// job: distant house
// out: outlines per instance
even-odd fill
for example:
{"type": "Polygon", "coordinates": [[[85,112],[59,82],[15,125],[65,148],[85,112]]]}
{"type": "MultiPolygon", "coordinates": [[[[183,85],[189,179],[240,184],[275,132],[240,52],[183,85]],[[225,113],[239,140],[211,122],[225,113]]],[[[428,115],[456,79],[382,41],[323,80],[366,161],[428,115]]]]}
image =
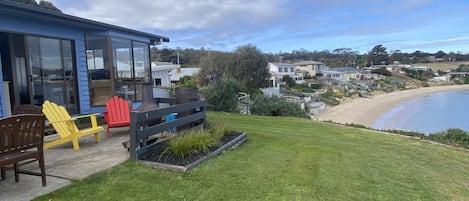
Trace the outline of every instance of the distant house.
{"type": "Polygon", "coordinates": [[[180,68],[180,65],[170,63],[166,62],[152,62],[152,71],[153,85],[156,86],[160,86],[167,87],[171,86],[170,72],[175,69],[180,68]]]}
{"type": "Polygon", "coordinates": [[[179,68],[181,67],[174,69],[169,73],[171,83],[175,84],[180,82],[180,78],[184,77],[185,76],[195,76],[200,72],[201,68],[179,68]]]}
{"type": "Polygon", "coordinates": [[[293,64],[297,70],[305,74],[309,74],[311,76],[316,76],[317,72],[321,69],[319,68],[325,67],[325,64],[321,62],[315,61],[301,61],[303,62],[298,62],[293,64]]]}
{"type": "Polygon", "coordinates": [[[426,66],[412,66],[408,67],[405,67],[406,69],[418,71],[426,71],[430,70],[430,68],[426,66]]]}
{"type": "Polygon", "coordinates": [[[289,76],[298,84],[304,83],[303,75],[302,73],[298,73],[295,71],[295,67],[293,64],[283,63],[268,63],[268,67],[270,72],[272,76],[270,80],[271,84],[270,83],[271,87],[273,87],[278,84],[279,81],[282,81],[282,78],[287,75],[289,76]]]}
{"type": "Polygon", "coordinates": [[[4,117],[10,114],[11,110],[15,105],[24,104],[42,105],[45,100],[49,100],[65,107],[70,114],[84,114],[102,112],[106,101],[113,96],[127,96],[137,106],[143,102],[143,86],[152,83],[150,60],[150,46],[159,44],[163,42],[169,42],[169,38],[162,36],[68,15],[58,12],[9,1],[0,1],[0,78],[3,84],[0,88],[0,117],[4,117]]]}

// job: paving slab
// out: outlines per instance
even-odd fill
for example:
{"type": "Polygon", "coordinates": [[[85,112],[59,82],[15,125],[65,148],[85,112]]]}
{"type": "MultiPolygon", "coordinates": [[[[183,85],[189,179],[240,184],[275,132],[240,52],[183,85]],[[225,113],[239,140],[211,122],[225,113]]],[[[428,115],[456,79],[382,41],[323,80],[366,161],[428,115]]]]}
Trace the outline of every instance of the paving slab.
{"type": "MultiPolygon", "coordinates": [[[[94,135],[84,137],[79,140],[80,150],[74,151],[71,143],[67,143],[62,145],[56,146],[44,151],[47,184],[46,188],[42,186],[41,177],[23,174],[19,174],[20,180],[17,184],[14,180],[14,171],[10,168],[7,169],[7,179],[0,182],[0,200],[13,201],[30,200],[34,198],[54,191],[70,184],[74,180],[81,180],[93,174],[103,170],[108,169],[125,161],[129,158],[128,150],[123,147],[122,142],[129,140],[129,127],[122,128],[115,128],[111,129],[111,137],[106,137],[105,133],[101,133],[101,143],[96,143],[94,139],[94,135]]],[[[34,162],[21,166],[20,169],[36,172],[40,172],[40,170],[38,162],[34,162]]]]}

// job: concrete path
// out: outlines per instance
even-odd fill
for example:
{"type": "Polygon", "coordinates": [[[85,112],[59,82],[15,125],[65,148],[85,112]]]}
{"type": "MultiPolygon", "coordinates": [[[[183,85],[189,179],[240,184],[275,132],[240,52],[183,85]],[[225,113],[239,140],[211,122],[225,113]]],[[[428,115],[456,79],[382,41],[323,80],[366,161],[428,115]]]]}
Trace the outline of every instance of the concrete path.
{"type": "MultiPolygon", "coordinates": [[[[72,180],[81,180],[93,174],[103,170],[108,169],[125,161],[129,158],[129,152],[122,146],[122,142],[129,140],[129,127],[111,129],[111,137],[106,137],[105,133],[101,133],[101,143],[95,143],[93,135],[79,139],[80,151],[74,151],[71,142],[45,150],[45,159],[47,186],[42,188],[41,177],[22,174],[19,175],[20,182],[15,183],[13,170],[10,168],[7,169],[7,179],[3,181],[0,180],[0,200],[5,201],[16,201],[29,200],[56,190],[70,184],[72,180]]],[[[40,172],[38,161],[19,167],[22,169],[36,172],[40,172]]]]}

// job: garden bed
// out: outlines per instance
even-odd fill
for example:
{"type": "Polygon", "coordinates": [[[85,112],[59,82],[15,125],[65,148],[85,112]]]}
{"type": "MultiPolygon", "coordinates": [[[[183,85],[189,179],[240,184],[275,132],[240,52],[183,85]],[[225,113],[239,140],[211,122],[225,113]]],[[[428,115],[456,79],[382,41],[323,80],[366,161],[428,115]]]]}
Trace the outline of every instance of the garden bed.
{"type": "Polygon", "coordinates": [[[219,154],[225,150],[235,148],[243,143],[247,140],[247,132],[238,133],[240,132],[234,132],[221,138],[221,143],[218,147],[213,147],[208,151],[204,152],[200,152],[196,154],[191,154],[184,157],[175,156],[171,152],[166,150],[168,146],[169,140],[163,141],[157,145],[152,148],[151,154],[143,157],[139,161],[154,168],[167,170],[177,172],[184,172],[195,167],[204,161],[209,159],[219,154]]]}

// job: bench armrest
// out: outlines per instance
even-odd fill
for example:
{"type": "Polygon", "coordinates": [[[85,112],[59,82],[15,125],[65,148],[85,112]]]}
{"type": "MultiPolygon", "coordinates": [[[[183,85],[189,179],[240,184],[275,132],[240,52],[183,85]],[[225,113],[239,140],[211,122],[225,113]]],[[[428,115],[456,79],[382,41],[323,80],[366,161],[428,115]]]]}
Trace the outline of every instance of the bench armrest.
{"type": "Polygon", "coordinates": [[[99,113],[95,113],[93,114],[83,115],[77,116],[70,118],[73,120],[77,120],[78,119],[90,117],[90,118],[95,117],[101,114],[99,113]]]}
{"type": "Polygon", "coordinates": [[[98,114],[100,113],[93,113],[95,114],[82,115],[74,117],[70,118],[72,119],[67,119],[55,121],[49,121],[45,124],[48,125],[50,125],[54,123],[67,122],[72,122],[78,119],[90,117],[88,118],[91,118],[92,123],[93,121],[96,122],[96,116],[100,115],[98,114]]]}

